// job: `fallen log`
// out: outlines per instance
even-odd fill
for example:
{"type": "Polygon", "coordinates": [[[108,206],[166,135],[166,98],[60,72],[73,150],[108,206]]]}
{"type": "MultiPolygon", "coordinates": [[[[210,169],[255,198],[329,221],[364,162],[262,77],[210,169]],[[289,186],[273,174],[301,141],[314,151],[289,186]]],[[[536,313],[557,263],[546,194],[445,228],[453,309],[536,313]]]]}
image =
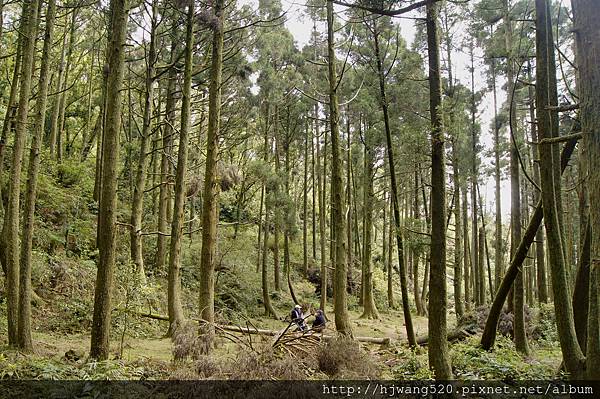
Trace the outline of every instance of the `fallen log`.
{"type": "MultiPolygon", "coordinates": [[[[281,331],[274,330],[251,328],[232,325],[217,325],[218,328],[227,331],[245,334],[251,334],[271,336],[277,336],[281,331]]],[[[392,340],[388,337],[354,337],[354,341],[383,345],[389,345],[392,340]]],[[[168,317],[163,315],[147,313],[138,313],[139,316],[159,320],[169,321],[168,317]]],[[[329,335],[320,335],[320,333],[315,334],[321,339],[327,341],[335,338],[335,336],[329,335]]]]}
{"type": "MultiPolygon", "coordinates": [[[[458,328],[454,330],[447,335],[447,342],[454,342],[466,339],[476,334],[474,326],[468,326],[466,327],[458,328]]],[[[427,346],[429,337],[427,336],[417,337],[417,343],[422,346],[427,346]]]]}
{"type": "MultiPolygon", "coordinates": [[[[248,334],[256,334],[261,335],[274,336],[278,335],[281,331],[261,329],[243,327],[227,325],[218,325],[218,327],[224,330],[229,331],[248,334]]],[[[389,345],[392,340],[388,337],[354,337],[355,341],[382,345],[389,345]]],[[[313,335],[317,335],[320,339],[327,341],[335,338],[335,336],[329,335],[320,335],[320,332],[313,335]]]]}

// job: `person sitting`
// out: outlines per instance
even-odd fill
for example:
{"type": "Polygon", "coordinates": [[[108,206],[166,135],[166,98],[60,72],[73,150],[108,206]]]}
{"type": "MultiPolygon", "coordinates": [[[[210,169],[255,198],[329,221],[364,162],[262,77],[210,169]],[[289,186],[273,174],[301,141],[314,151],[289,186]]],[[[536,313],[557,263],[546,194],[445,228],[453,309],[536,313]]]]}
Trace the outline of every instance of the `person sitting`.
{"type": "Polygon", "coordinates": [[[294,323],[298,326],[298,330],[303,331],[305,331],[307,328],[306,324],[305,324],[301,306],[297,304],[294,308],[291,313],[291,318],[293,323],[294,323]]]}
{"type": "Polygon", "coordinates": [[[319,332],[324,330],[326,327],[326,322],[325,317],[323,311],[319,309],[319,310],[316,311],[315,319],[312,324],[312,330],[319,332]]]}

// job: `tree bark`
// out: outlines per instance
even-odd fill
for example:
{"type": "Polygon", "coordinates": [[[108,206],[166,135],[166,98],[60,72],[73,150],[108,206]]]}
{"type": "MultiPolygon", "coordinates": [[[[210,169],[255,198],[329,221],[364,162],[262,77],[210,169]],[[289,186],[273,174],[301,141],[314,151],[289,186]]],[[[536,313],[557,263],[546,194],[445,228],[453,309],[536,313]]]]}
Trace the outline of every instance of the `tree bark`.
{"type": "Polygon", "coordinates": [[[379,313],[376,307],[373,294],[372,263],[372,252],[373,210],[373,201],[374,193],[373,189],[374,171],[374,157],[372,145],[372,133],[367,133],[364,145],[364,165],[365,163],[363,184],[364,196],[364,238],[362,268],[364,277],[363,280],[363,312],[360,318],[375,319],[379,319],[379,313]]]}
{"type": "Polygon", "coordinates": [[[580,115],[586,156],[586,170],[595,172],[588,174],[589,204],[596,204],[590,207],[589,226],[591,227],[590,256],[591,262],[590,267],[589,298],[590,304],[587,329],[587,356],[586,360],[587,378],[596,380],[600,379],[600,335],[599,316],[600,310],[598,294],[600,287],[600,210],[597,205],[600,200],[600,177],[597,172],[600,167],[600,120],[598,114],[600,107],[599,91],[600,87],[600,74],[597,67],[600,60],[600,33],[597,28],[597,21],[600,16],[600,11],[595,1],[591,0],[573,0],[574,26],[577,49],[577,62],[579,70],[581,111],[580,115]]]}
{"type": "Polygon", "coordinates": [[[121,115],[121,89],[123,80],[124,64],[124,46],[126,38],[127,21],[129,11],[124,0],[111,0],[110,5],[111,12],[110,37],[108,46],[107,57],[106,122],[103,143],[101,188],[98,224],[98,233],[99,261],[95,288],[94,309],[91,332],[91,340],[90,357],[95,359],[104,360],[108,358],[109,352],[110,324],[112,307],[111,303],[116,246],[117,183],[119,152],[119,138],[121,115]]]}
{"type": "Polygon", "coordinates": [[[434,371],[436,379],[446,380],[452,378],[452,372],[448,350],[447,336],[446,259],[446,201],[444,136],[442,122],[442,105],[438,22],[439,4],[435,3],[428,3],[426,7],[427,11],[426,19],[429,67],[430,112],[432,127],[431,139],[432,147],[431,192],[431,234],[430,277],[429,281],[430,293],[428,312],[429,349],[428,353],[430,366],[434,371]]]}
{"type": "Polygon", "coordinates": [[[144,99],[144,106],[139,155],[133,196],[132,200],[130,242],[131,240],[131,257],[136,267],[141,284],[145,284],[146,278],[144,266],[142,232],[143,225],[144,197],[147,173],[147,155],[150,142],[152,108],[154,88],[154,66],[156,62],[156,31],[158,14],[157,7],[157,0],[153,0],[150,31],[150,41],[146,64],[145,90],[144,99]]]}
{"type": "MultiPolygon", "coordinates": [[[[158,228],[159,234],[157,240],[157,248],[155,266],[156,272],[162,274],[166,272],[167,256],[167,245],[170,239],[167,235],[169,220],[170,222],[171,189],[170,185],[172,181],[170,174],[171,169],[170,160],[172,155],[173,139],[175,120],[175,109],[176,103],[175,94],[176,88],[177,72],[175,68],[171,67],[168,73],[167,78],[165,113],[165,124],[162,130],[162,144],[160,173],[161,183],[159,191],[158,228]]],[[[171,31],[171,63],[175,63],[179,44],[179,33],[174,22],[171,31]]]]}
{"type": "Polygon", "coordinates": [[[336,71],[334,41],[334,25],[333,4],[332,0],[327,0],[327,32],[328,54],[329,102],[329,114],[331,138],[332,168],[332,214],[335,245],[334,282],[334,308],[336,329],[340,334],[352,337],[352,329],[349,318],[347,306],[347,271],[345,221],[345,210],[339,142],[339,115],[337,89],[338,77],[336,71]]]}
{"type": "MultiPolygon", "coordinates": [[[[561,212],[560,199],[561,191],[560,174],[556,174],[556,166],[558,159],[555,155],[557,144],[540,146],[540,171],[544,220],[548,243],[550,268],[558,333],[566,369],[574,379],[581,376],[585,359],[577,340],[574,324],[571,298],[569,294],[569,290],[563,245],[560,212],[561,212]]],[[[551,15],[549,11],[549,3],[545,0],[536,0],[536,108],[541,111],[537,115],[539,139],[556,137],[558,135],[556,111],[546,111],[548,106],[556,106],[556,86],[554,52],[552,33],[551,15]]]]}
{"type": "MultiPolygon", "coordinates": [[[[181,124],[179,135],[178,155],[175,180],[174,199],[171,227],[168,267],[168,301],[169,333],[173,334],[185,319],[181,298],[181,280],[180,271],[182,238],[184,225],[183,220],[186,195],[185,178],[188,164],[188,148],[191,113],[191,85],[193,61],[194,38],[193,34],[194,20],[194,1],[189,1],[186,19],[186,28],[182,93],[181,124]]],[[[205,180],[209,179],[208,175],[205,175],[205,180]]],[[[203,224],[203,235],[205,233],[203,224]]],[[[202,285],[200,291],[202,292],[202,285]]]]}
{"type": "Polygon", "coordinates": [[[40,164],[40,150],[44,129],[49,80],[50,52],[54,34],[54,23],[56,12],[56,0],[49,0],[46,13],[44,40],[41,61],[40,74],[38,84],[38,94],[36,99],[32,141],[30,150],[26,189],[24,201],[23,224],[21,240],[21,249],[19,287],[20,288],[18,318],[18,345],[21,350],[31,351],[33,347],[31,332],[31,298],[32,294],[31,281],[31,255],[33,236],[38,175],[40,164]]]}
{"type": "Polygon", "coordinates": [[[379,45],[379,40],[376,22],[374,22],[373,36],[375,48],[375,53],[379,83],[380,101],[384,117],[384,123],[386,138],[386,150],[387,150],[391,189],[392,193],[393,212],[395,227],[396,244],[397,248],[401,288],[403,313],[408,342],[411,347],[416,346],[416,336],[414,331],[410,309],[408,289],[407,272],[405,263],[403,239],[400,223],[400,214],[397,183],[394,159],[394,154],[392,142],[387,100],[385,88],[385,79],[379,45]]]}
{"type": "MultiPolygon", "coordinates": [[[[520,269],[543,219],[542,201],[539,201],[524,233],[521,242],[517,248],[504,277],[497,291],[496,296],[492,304],[484,329],[481,340],[481,345],[483,349],[488,350],[492,348],[494,344],[496,336],[496,330],[499,322],[500,314],[517,274],[520,269]]],[[[563,172],[568,163],[570,157],[577,143],[577,139],[573,139],[566,143],[562,151],[561,158],[561,169],[563,172]]]]}

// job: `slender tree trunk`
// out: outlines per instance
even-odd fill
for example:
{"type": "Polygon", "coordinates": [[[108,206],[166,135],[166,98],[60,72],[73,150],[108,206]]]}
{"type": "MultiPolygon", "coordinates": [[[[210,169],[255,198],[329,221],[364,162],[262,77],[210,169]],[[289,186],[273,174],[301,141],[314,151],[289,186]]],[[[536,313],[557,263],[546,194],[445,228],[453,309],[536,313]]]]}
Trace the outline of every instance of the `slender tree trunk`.
{"type": "Polygon", "coordinates": [[[590,243],[590,280],[589,284],[590,304],[588,320],[587,351],[586,365],[587,371],[587,378],[595,380],[600,379],[600,337],[599,316],[600,310],[598,294],[600,287],[600,210],[597,205],[600,200],[600,177],[597,172],[600,167],[600,121],[598,115],[600,104],[599,92],[600,88],[600,75],[597,66],[600,61],[600,36],[597,27],[597,21],[600,16],[600,11],[595,1],[591,0],[573,0],[574,26],[577,49],[577,59],[580,81],[581,123],[584,134],[584,141],[587,171],[597,171],[588,175],[589,202],[596,205],[590,207],[590,217],[589,221],[591,238],[590,243]]]}
{"type": "Polygon", "coordinates": [[[24,201],[23,228],[22,227],[19,290],[20,288],[18,318],[18,345],[21,350],[29,351],[33,349],[31,330],[31,298],[32,294],[31,283],[31,254],[33,237],[37,184],[40,162],[40,150],[44,129],[48,90],[50,59],[50,51],[53,39],[56,4],[56,0],[49,0],[46,15],[46,22],[38,88],[38,94],[36,99],[32,141],[30,150],[26,189],[24,201]]]}
{"type": "MultiPolygon", "coordinates": [[[[224,0],[215,0],[213,4],[213,12],[218,22],[213,31],[209,94],[209,111],[207,137],[207,148],[204,190],[203,194],[202,229],[202,245],[200,271],[201,270],[199,307],[202,319],[210,323],[214,322],[214,275],[217,233],[217,225],[219,218],[219,184],[217,176],[220,128],[221,94],[223,55],[223,42],[224,30],[223,26],[224,0]]],[[[193,20],[193,13],[190,13],[190,20],[193,20]]]]}
{"type": "Polygon", "coordinates": [[[9,345],[25,346],[24,349],[30,350],[32,346],[30,340],[21,340],[24,336],[19,337],[19,296],[30,294],[31,290],[30,275],[26,269],[21,271],[25,274],[20,276],[20,264],[19,260],[20,248],[19,236],[20,214],[20,186],[23,154],[26,141],[27,125],[29,110],[29,100],[31,85],[31,75],[34,68],[35,34],[38,22],[38,0],[30,0],[23,3],[22,12],[21,34],[23,34],[23,48],[19,98],[15,122],[15,138],[13,146],[12,163],[9,181],[8,198],[8,206],[5,215],[7,225],[6,236],[6,255],[7,273],[6,277],[7,299],[7,313],[9,345]],[[28,286],[20,287],[20,277],[28,286]]]}
{"type": "Polygon", "coordinates": [[[325,232],[325,205],[323,176],[324,172],[321,168],[320,162],[321,158],[319,125],[318,114],[318,104],[315,104],[314,109],[314,118],[316,142],[316,160],[317,178],[319,210],[319,221],[320,267],[321,286],[320,299],[320,307],[324,312],[327,301],[327,276],[326,255],[325,232]]]}
{"type": "Polygon", "coordinates": [[[463,238],[461,211],[460,191],[459,160],[457,137],[456,136],[452,142],[452,156],[454,195],[455,202],[454,211],[455,224],[454,245],[454,274],[453,278],[455,310],[457,318],[458,320],[463,316],[464,310],[462,294],[463,263],[462,242],[463,238]]]}
{"type": "Polygon", "coordinates": [[[496,69],[495,60],[492,60],[491,72],[492,72],[493,97],[494,115],[494,167],[495,189],[495,239],[494,243],[495,253],[495,259],[494,292],[496,292],[500,284],[504,270],[504,253],[502,237],[503,236],[502,229],[501,198],[500,192],[501,188],[500,147],[500,134],[499,123],[497,113],[497,100],[496,77],[496,69]]]}
{"type": "MultiPolygon", "coordinates": [[[[169,333],[173,334],[184,321],[184,316],[181,295],[181,278],[180,274],[181,252],[181,244],[183,233],[183,220],[186,195],[185,178],[188,164],[188,148],[191,113],[191,86],[194,40],[193,34],[194,20],[194,1],[189,1],[186,20],[186,31],[184,57],[184,67],[182,91],[181,122],[175,183],[175,195],[171,226],[171,239],[169,249],[168,272],[168,299],[169,333]]],[[[205,180],[209,179],[208,175],[205,175],[205,180]]]]}
{"type": "MultiPolygon", "coordinates": [[[[481,345],[483,349],[488,350],[492,348],[494,344],[496,336],[496,331],[502,309],[518,272],[521,268],[526,256],[543,219],[542,201],[538,202],[529,222],[528,226],[524,233],[521,241],[498,289],[490,310],[481,339],[481,345]]],[[[570,157],[578,141],[574,139],[567,142],[562,150],[561,159],[561,171],[564,171],[568,163],[570,157]]]]}
{"type": "Polygon", "coordinates": [[[470,46],[471,78],[471,143],[472,147],[471,162],[471,221],[472,233],[471,260],[474,282],[474,295],[475,303],[478,307],[483,304],[485,296],[484,289],[480,284],[480,275],[482,268],[478,261],[479,248],[478,233],[479,229],[478,224],[478,211],[477,194],[476,190],[478,178],[478,153],[479,142],[476,129],[476,108],[475,99],[474,76],[474,64],[473,43],[471,42],[470,46]]]}
{"type": "MultiPolygon", "coordinates": [[[[267,205],[265,212],[263,232],[264,231],[263,247],[261,280],[262,286],[263,303],[265,310],[265,316],[271,316],[276,319],[278,318],[275,310],[271,303],[270,298],[268,282],[268,239],[270,226],[269,225],[269,208],[267,205]]],[[[267,204],[269,202],[267,199],[267,204]]],[[[268,193],[267,196],[268,199],[268,193]]]]}
{"type": "Polygon", "coordinates": [[[56,159],[60,162],[63,158],[63,152],[68,150],[66,144],[70,140],[64,137],[66,120],[65,116],[68,82],[72,64],[72,57],[75,40],[76,29],[76,20],[79,10],[78,8],[74,8],[71,13],[71,21],[69,33],[69,38],[66,57],[66,61],[64,73],[64,78],[62,82],[62,87],[61,92],[59,95],[59,104],[58,121],[56,141],[56,159]]]}
{"type": "Polygon", "coordinates": [[[465,181],[461,188],[462,206],[462,216],[463,226],[462,224],[463,232],[463,251],[464,273],[464,285],[465,307],[465,311],[469,311],[471,308],[471,301],[472,303],[471,295],[470,272],[471,268],[470,259],[469,243],[468,224],[467,199],[467,182],[465,181]]]}
{"type": "MultiPolygon", "coordinates": [[[[411,249],[412,253],[413,269],[413,292],[415,301],[415,305],[418,315],[424,316],[426,312],[424,311],[420,296],[421,292],[419,284],[419,262],[420,254],[415,248],[411,249]]],[[[419,174],[415,168],[414,177],[414,196],[413,215],[413,219],[416,220],[420,217],[419,192],[419,174]]],[[[417,163],[416,168],[420,167],[417,163]]]]}
{"type": "MultiPolygon", "coordinates": [[[[511,49],[513,45],[512,40],[512,24],[509,12],[509,0],[505,0],[505,13],[504,17],[505,31],[505,45],[507,56],[507,95],[509,107],[509,129],[512,137],[510,151],[511,198],[511,258],[514,258],[518,246],[521,241],[521,234],[522,230],[521,221],[520,175],[519,154],[516,121],[516,100],[514,97],[514,80],[513,59],[511,49]]],[[[529,350],[526,336],[524,314],[524,279],[522,270],[518,271],[513,288],[514,338],[516,349],[523,354],[528,354],[529,350]]]]}
{"type": "Polygon", "coordinates": [[[364,244],[363,249],[363,272],[364,276],[363,281],[363,312],[360,318],[377,319],[380,317],[374,301],[373,291],[372,264],[372,252],[373,210],[373,201],[374,193],[373,189],[374,171],[374,157],[372,145],[372,138],[369,132],[365,140],[364,155],[365,164],[363,185],[364,193],[364,216],[365,234],[363,240],[364,244]]]}
{"type": "Polygon", "coordinates": [[[446,197],[445,174],[444,137],[442,122],[442,107],[438,18],[439,12],[439,3],[428,3],[426,20],[429,66],[430,111],[432,126],[431,140],[432,144],[431,193],[431,260],[429,285],[430,289],[428,329],[429,335],[429,365],[434,371],[436,379],[452,379],[452,372],[448,350],[447,336],[446,259],[446,197]]]}
{"type": "MultiPolygon", "coordinates": [[[[159,191],[158,228],[159,234],[157,240],[157,248],[155,266],[156,271],[161,274],[166,272],[167,266],[167,246],[169,242],[168,231],[168,227],[170,219],[170,196],[171,190],[170,161],[172,153],[175,118],[175,111],[176,101],[175,97],[177,73],[175,68],[173,67],[168,71],[166,93],[165,116],[165,122],[162,132],[162,144],[160,174],[161,183],[159,191]]],[[[171,63],[175,62],[177,52],[179,45],[179,34],[174,23],[171,32],[171,63]]]]}
{"type": "Polygon", "coordinates": [[[303,223],[302,227],[303,239],[303,271],[304,275],[308,275],[308,205],[308,139],[310,131],[308,127],[308,123],[306,123],[306,128],[304,140],[304,154],[303,161],[304,165],[303,184],[303,223]]]}
{"type": "MultiPolygon", "coordinates": [[[[392,236],[393,238],[393,232],[392,207],[391,198],[388,198],[386,203],[389,203],[389,220],[387,225],[388,233],[384,245],[388,248],[386,256],[387,283],[388,297],[388,304],[391,309],[396,307],[394,298],[393,287],[393,267],[392,263],[393,243],[392,236]]],[[[384,230],[386,227],[384,224],[384,230]]]]}
{"type": "MultiPolygon", "coordinates": [[[[556,165],[558,159],[553,148],[556,144],[539,146],[541,183],[544,220],[548,243],[550,268],[558,333],[566,369],[574,379],[581,376],[585,359],[577,340],[574,324],[572,304],[569,290],[561,230],[560,215],[561,210],[559,198],[561,193],[560,173],[556,177],[556,165]]],[[[556,88],[554,52],[552,33],[551,15],[549,11],[549,3],[545,0],[536,0],[536,108],[540,111],[537,116],[539,136],[540,140],[558,136],[557,119],[552,111],[546,111],[546,107],[551,105],[556,106],[555,98],[556,88]]]]}
{"type": "Polygon", "coordinates": [[[154,85],[154,65],[156,61],[156,30],[158,14],[157,7],[157,1],[153,0],[152,7],[150,39],[146,72],[145,83],[144,106],[142,128],[140,142],[140,149],[133,196],[132,200],[130,241],[131,239],[131,257],[136,267],[140,282],[145,283],[146,279],[144,267],[143,252],[143,245],[142,236],[145,186],[147,174],[147,154],[149,149],[151,129],[151,122],[154,85]]]}
{"type": "Polygon", "coordinates": [[[407,333],[408,344],[412,347],[417,345],[410,310],[408,290],[407,272],[405,262],[403,241],[400,223],[400,212],[398,200],[398,189],[397,185],[390,123],[389,119],[387,99],[385,89],[385,79],[379,45],[379,33],[375,20],[374,22],[373,36],[374,42],[380,93],[380,101],[384,117],[384,124],[386,136],[386,148],[388,157],[388,161],[393,204],[396,241],[398,255],[403,311],[405,325],[407,333]]]}
{"type": "Polygon", "coordinates": [[[337,91],[337,86],[338,77],[336,71],[334,41],[334,25],[333,4],[332,0],[327,0],[327,32],[328,54],[329,102],[329,116],[331,137],[332,167],[332,214],[335,245],[334,282],[334,308],[336,329],[340,334],[352,337],[352,329],[348,315],[347,302],[347,268],[345,226],[345,210],[339,142],[339,115],[337,91]]]}
{"type": "MultiPolygon", "coordinates": [[[[548,292],[545,263],[546,259],[544,245],[545,238],[543,228],[539,228],[536,234],[535,241],[537,281],[537,294],[539,303],[548,303],[548,292]]],[[[531,138],[534,143],[538,142],[535,105],[535,95],[533,86],[529,86],[529,92],[530,108],[529,110],[531,122],[531,138]]],[[[533,163],[533,172],[534,180],[539,187],[540,181],[539,156],[539,145],[535,144],[533,150],[535,160],[533,163]]],[[[540,202],[541,197],[540,192],[534,189],[534,203],[540,202]]],[[[528,62],[528,70],[529,80],[533,81],[531,74],[532,67],[528,62]]]]}
{"type": "Polygon", "coordinates": [[[125,0],[111,0],[110,5],[111,12],[110,35],[107,54],[107,62],[106,121],[103,142],[101,187],[98,226],[98,231],[99,262],[95,287],[94,308],[91,332],[91,341],[90,358],[104,360],[108,358],[109,352],[110,323],[112,307],[111,303],[116,246],[117,183],[119,152],[119,136],[121,116],[121,89],[123,80],[124,64],[124,53],[123,49],[126,38],[128,11],[125,0]]]}
{"type": "MultiPolygon", "coordinates": [[[[60,62],[58,68],[58,76],[56,86],[56,91],[59,93],[55,95],[53,107],[51,115],[51,121],[49,141],[49,146],[50,158],[55,159],[57,150],[57,140],[59,128],[60,101],[61,99],[63,87],[67,47],[67,37],[66,33],[63,37],[60,62]]],[[[101,189],[98,186],[98,191],[101,189]]],[[[101,176],[101,171],[99,175],[101,176]]]]}

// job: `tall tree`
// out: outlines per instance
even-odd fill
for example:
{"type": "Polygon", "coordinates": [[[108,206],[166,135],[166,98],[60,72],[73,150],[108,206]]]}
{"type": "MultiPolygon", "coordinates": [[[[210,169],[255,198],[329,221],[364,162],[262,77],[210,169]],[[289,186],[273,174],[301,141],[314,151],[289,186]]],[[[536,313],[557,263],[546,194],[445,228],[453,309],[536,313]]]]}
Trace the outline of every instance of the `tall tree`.
{"type": "MultiPolygon", "coordinates": [[[[560,173],[557,177],[555,165],[558,161],[553,148],[559,144],[548,144],[539,146],[540,178],[545,228],[548,242],[549,262],[551,274],[558,334],[566,370],[575,378],[581,376],[585,359],[577,340],[574,324],[571,298],[569,292],[559,215],[559,204],[557,198],[561,193],[560,173]]],[[[556,112],[547,108],[551,106],[556,106],[556,73],[551,16],[549,11],[550,5],[547,0],[536,0],[536,106],[538,110],[537,121],[538,136],[541,140],[558,136],[556,112]]]]}
{"type": "Polygon", "coordinates": [[[328,73],[329,87],[329,117],[331,137],[332,169],[332,182],[331,187],[332,203],[333,237],[335,241],[334,286],[334,309],[336,329],[341,335],[352,336],[352,329],[349,319],[347,305],[347,272],[345,220],[345,209],[342,173],[342,163],[340,155],[339,120],[339,112],[337,91],[339,78],[336,71],[336,62],[334,36],[334,23],[333,0],[326,0],[327,10],[328,73]]]}
{"type": "Polygon", "coordinates": [[[221,109],[221,95],[223,52],[223,38],[224,34],[223,23],[224,0],[215,0],[213,4],[213,13],[216,21],[212,34],[212,50],[210,72],[208,129],[207,134],[207,149],[203,198],[202,227],[202,245],[200,269],[201,273],[199,305],[202,319],[210,323],[214,322],[214,275],[219,204],[219,186],[217,177],[218,165],[220,113],[221,109]]]}
{"type": "MultiPolygon", "coordinates": [[[[30,349],[30,343],[25,340],[19,340],[18,334],[19,312],[19,292],[30,291],[30,286],[19,289],[20,277],[19,263],[20,246],[19,237],[20,215],[20,201],[22,160],[26,139],[27,125],[29,110],[29,99],[31,88],[31,76],[34,66],[35,39],[38,21],[38,0],[30,0],[23,3],[21,22],[23,41],[22,66],[19,78],[20,82],[19,98],[15,124],[15,135],[8,193],[8,204],[5,216],[7,227],[6,235],[7,283],[7,298],[8,340],[10,345],[25,345],[25,349],[30,349]]],[[[24,281],[28,286],[30,281],[24,281]]],[[[24,280],[28,280],[26,274],[24,280]]]]}
{"type": "Polygon", "coordinates": [[[446,203],[444,137],[441,112],[442,114],[439,33],[438,27],[439,3],[427,3],[427,17],[426,17],[429,71],[430,111],[432,127],[431,139],[432,149],[431,186],[431,215],[432,223],[431,227],[430,272],[429,286],[430,290],[428,327],[429,335],[429,348],[428,353],[430,366],[434,371],[437,379],[450,379],[452,375],[448,351],[446,314],[447,310],[446,285],[446,203]]]}
{"type": "Polygon", "coordinates": [[[116,229],[117,197],[117,183],[119,152],[119,139],[121,116],[121,92],[124,70],[124,49],[129,9],[125,0],[110,0],[110,12],[109,39],[107,53],[106,110],[102,150],[102,161],[101,190],[98,223],[98,237],[99,259],[95,289],[93,318],[92,323],[90,357],[103,360],[108,358],[109,352],[110,325],[112,306],[111,304],[116,247],[115,243],[116,229]]]}
{"type": "Polygon", "coordinates": [[[18,345],[23,350],[30,351],[33,347],[31,333],[31,263],[37,184],[40,165],[40,150],[44,130],[49,81],[50,57],[50,51],[54,35],[54,22],[56,14],[56,0],[49,0],[46,12],[45,30],[38,86],[38,95],[36,99],[32,142],[29,157],[26,191],[24,201],[23,227],[21,239],[20,272],[19,284],[20,292],[19,298],[18,345]]]}
{"type": "Polygon", "coordinates": [[[155,76],[155,66],[157,55],[156,49],[157,37],[156,33],[158,22],[158,9],[157,0],[153,0],[151,5],[150,18],[150,34],[146,64],[144,103],[142,126],[142,130],[140,134],[140,147],[132,203],[130,225],[131,257],[136,267],[141,282],[145,282],[145,274],[143,252],[142,232],[143,224],[144,198],[147,173],[148,154],[151,138],[151,123],[155,76]]]}
{"type": "Polygon", "coordinates": [[[186,185],[185,178],[188,165],[188,149],[191,112],[191,85],[193,62],[194,38],[193,32],[194,24],[194,1],[188,0],[186,19],[186,30],[184,56],[184,66],[182,91],[181,124],[179,132],[179,141],[176,174],[175,179],[175,195],[172,216],[168,266],[168,298],[169,332],[174,333],[184,320],[183,306],[181,300],[181,278],[180,274],[181,262],[181,249],[183,233],[183,220],[186,195],[186,185]]]}
{"type": "MultiPolygon", "coordinates": [[[[600,174],[596,173],[600,167],[600,122],[598,112],[600,108],[600,73],[597,66],[600,61],[600,32],[597,28],[597,21],[600,16],[600,9],[594,0],[573,0],[574,28],[577,50],[577,62],[580,82],[581,124],[584,135],[584,143],[587,163],[586,170],[596,172],[588,174],[589,202],[596,205],[600,199],[600,174]]],[[[598,314],[600,310],[599,302],[600,276],[600,209],[597,205],[590,207],[591,245],[591,252],[590,257],[592,261],[590,266],[589,299],[590,306],[588,316],[587,356],[586,361],[587,377],[597,381],[600,377],[600,330],[598,314]]]]}

